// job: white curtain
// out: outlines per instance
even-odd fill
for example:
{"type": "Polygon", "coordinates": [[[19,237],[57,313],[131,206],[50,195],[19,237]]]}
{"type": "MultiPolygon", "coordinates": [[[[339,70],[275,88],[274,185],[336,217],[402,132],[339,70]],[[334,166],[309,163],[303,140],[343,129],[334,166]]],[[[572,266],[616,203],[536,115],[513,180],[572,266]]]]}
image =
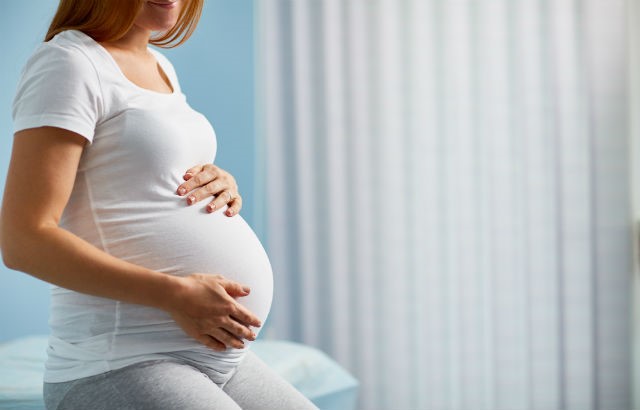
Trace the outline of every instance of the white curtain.
{"type": "Polygon", "coordinates": [[[635,227],[634,244],[633,248],[635,249],[633,287],[633,305],[632,324],[631,328],[633,333],[633,371],[632,384],[634,409],[640,409],[640,23],[640,0],[630,1],[628,9],[628,17],[629,37],[628,46],[630,62],[629,78],[630,86],[629,98],[630,110],[631,155],[632,177],[630,190],[632,195],[635,227]]]}
{"type": "Polygon", "coordinates": [[[633,268],[629,105],[630,76],[628,0],[258,0],[256,6],[259,100],[260,189],[265,211],[263,229],[275,273],[276,291],[267,336],[297,340],[324,350],[361,380],[359,408],[387,410],[626,410],[632,408],[631,295],[633,268]]]}

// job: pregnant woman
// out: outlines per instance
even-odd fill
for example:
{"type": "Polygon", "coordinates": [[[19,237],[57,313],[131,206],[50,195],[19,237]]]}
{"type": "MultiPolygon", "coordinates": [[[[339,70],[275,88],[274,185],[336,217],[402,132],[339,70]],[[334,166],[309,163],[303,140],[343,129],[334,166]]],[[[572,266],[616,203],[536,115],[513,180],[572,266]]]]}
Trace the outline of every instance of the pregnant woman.
{"type": "Polygon", "coordinates": [[[202,10],[203,0],[62,0],[43,43],[30,58],[19,82],[13,108],[15,136],[2,207],[2,256],[6,265],[51,283],[50,336],[44,381],[44,398],[48,410],[81,409],[315,409],[314,405],[248,350],[270,310],[273,287],[270,262],[255,234],[238,214],[241,202],[233,176],[212,164],[216,153],[216,136],[208,120],[188,105],[170,61],[148,45],[180,44],[192,33],[202,10]]]}

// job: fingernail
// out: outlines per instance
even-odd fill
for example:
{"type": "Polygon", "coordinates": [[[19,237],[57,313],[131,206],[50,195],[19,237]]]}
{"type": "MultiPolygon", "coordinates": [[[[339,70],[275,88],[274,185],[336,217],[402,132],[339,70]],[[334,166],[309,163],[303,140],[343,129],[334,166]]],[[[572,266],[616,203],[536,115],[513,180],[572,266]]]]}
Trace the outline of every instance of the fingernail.
{"type": "Polygon", "coordinates": [[[214,209],[215,211],[215,206],[216,208],[215,204],[210,204],[209,203],[208,208],[211,213],[214,209]]]}
{"type": "Polygon", "coordinates": [[[186,174],[182,177],[187,180],[191,178],[193,175],[190,173],[184,173],[186,174]]]}
{"type": "Polygon", "coordinates": [[[195,197],[193,196],[189,196],[187,200],[188,203],[191,204],[195,202],[195,197]]]}
{"type": "Polygon", "coordinates": [[[179,195],[184,195],[186,193],[186,189],[184,187],[180,187],[178,190],[179,195]]]}
{"type": "Polygon", "coordinates": [[[232,216],[233,215],[233,211],[232,210],[228,210],[227,213],[228,216],[232,216]]]}
{"type": "Polygon", "coordinates": [[[250,292],[250,288],[246,286],[242,288],[244,292],[248,293],[250,292]]]}

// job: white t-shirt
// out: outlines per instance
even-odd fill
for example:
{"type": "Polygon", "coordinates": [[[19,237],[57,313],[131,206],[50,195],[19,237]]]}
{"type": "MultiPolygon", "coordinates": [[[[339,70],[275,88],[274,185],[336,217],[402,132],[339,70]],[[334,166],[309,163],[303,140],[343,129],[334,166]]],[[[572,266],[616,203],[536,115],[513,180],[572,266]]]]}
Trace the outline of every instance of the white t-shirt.
{"type": "MultiPolygon", "coordinates": [[[[172,84],[174,93],[166,94],[141,88],[127,79],[107,50],[81,31],[69,30],[42,44],[28,61],[19,83],[13,109],[14,131],[43,126],[53,126],[74,131],[89,140],[82,154],[71,196],[62,216],[60,226],[115,257],[167,274],[217,273],[251,287],[250,296],[236,299],[264,322],[270,309],[273,289],[271,266],[265,251],[254,233],[240,215],[229,218],[221,210],[212,214],[206,212],[206,200],[190,206],[175,192],[186,170],[195,165],[213,162],[216,152],[216,134],[207,119],[188,105],[171,63],[156,50],[149,48],[172,84]]],[[[53,286],[49,324],[51,330],[44,381],[62,382],[97,374],[158,357],[161,352],[177,355],[219,372],[221,384],[228,379],[248,347],[217,352],[190,338],[163,310],[88,295],[53,286]]]]}

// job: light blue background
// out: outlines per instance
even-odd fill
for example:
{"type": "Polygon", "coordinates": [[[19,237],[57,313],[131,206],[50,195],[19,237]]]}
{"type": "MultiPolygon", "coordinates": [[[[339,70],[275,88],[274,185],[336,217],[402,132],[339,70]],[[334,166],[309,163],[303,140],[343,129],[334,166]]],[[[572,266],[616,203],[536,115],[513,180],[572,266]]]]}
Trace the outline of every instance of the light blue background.
{"type": "MultiPolygon", "coordinates": [[[[197,30],[189,41],[176,49],[164,51],[176,68],[182,88],[192,106],[207,116],[215,128],[218,136],[218,151],[216,164],[232,173],[237,180],[243,199],[242,215],[249,223],[253,224],[253,194],[255,153],[254,126],[254,99],[253,0],[206,0],[204,12],[197,30]]],[[[29,55],[43,39],[58,2],[54,0],[30,0],[26,2],[15,1],[3,3],[3,11],[0,15],[0,36],[2,43],[0,57],[0,179],[3,192],[13,138],[11,115],[11,103],[20,71],[29,55]]],[[[23,273],[9,270],[0,263],[0,342],[25,335],[48,332],[47,322],[49,301],[48,284],[23,273]]],[[[34,180],[33,187],[39,186],[34,180]]]]}

